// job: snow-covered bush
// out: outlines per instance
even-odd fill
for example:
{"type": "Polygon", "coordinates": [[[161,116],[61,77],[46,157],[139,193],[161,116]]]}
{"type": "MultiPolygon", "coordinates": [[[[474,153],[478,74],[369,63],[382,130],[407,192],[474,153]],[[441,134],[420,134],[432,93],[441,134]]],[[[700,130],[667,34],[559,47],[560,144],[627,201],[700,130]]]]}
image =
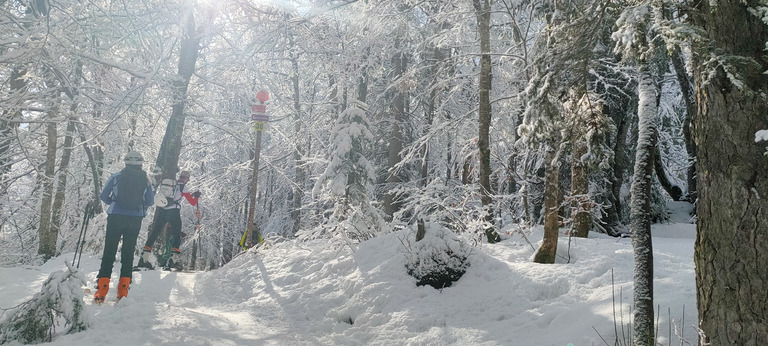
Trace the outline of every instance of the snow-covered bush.
{"type": "Polygon", "coordinates": [[[470,264],[468,258],[472,248],[460,239],[455,233],[436,223],[424,223],[424,237],[416,242],[416,231],[410,233],[406,243],[406,267],[408,274],[412,276],[418,280],[417,285],[429,285],[437,289],[448,287],[461,278],[470,264]]]}
{"type": "Polygon", "coordinates": [[[70,334],[82,331],[87,328],[86,316],[84,312],[83,291],[86,281],[81,273],[68,262],[66,270],[52,273],[44,283],[40,292],[35,294],[32,299],[14,308],[8,318],[0,321],[0,344],[16,341],[26,344],[48,342],[52,341],[57,326],[62,326],[61,334],[70,334]]]}

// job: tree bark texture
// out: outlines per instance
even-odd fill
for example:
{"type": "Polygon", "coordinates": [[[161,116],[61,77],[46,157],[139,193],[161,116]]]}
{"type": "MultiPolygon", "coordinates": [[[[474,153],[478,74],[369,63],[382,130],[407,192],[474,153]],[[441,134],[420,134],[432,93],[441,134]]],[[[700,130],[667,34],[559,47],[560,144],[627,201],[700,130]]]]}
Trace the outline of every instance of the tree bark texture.
{"type": "MultiPolygon", "coordinates": [[[[12,121],[22,119],[22,114],[20,110],[16,109],[4,109],[2,113],[2,118],[0,118],[0,197],[6,193],[7,186],[6,181],[6,175],[10,172],[12,159],[12,151],[11,149],[14,136],[14,132],[18,129],[19,123],[12,121]]],[[[23,77],[26,71],[20,67],[16,67],[11,73],[10,78],[10,95],[20,94],[26,88],[27,84],[23,77]]]]}
{"type": "Polygon", "coordinates": [[[658,138],[658,105],[657,88],[647,64],[641,62],[638,74],[639,82],[638,91],[639,95],[638,114],[638,140],[635,159],[634,174],[631,189],[630,223],[634,253],[634,321],[633,336],[635,345],[655,345],[653,294],[653,251],[651,233],[651,193],[655,148],[658,138]]]}
{"type": "MultiPolygon", "coordinates": [[[[55,196],[52,207],[50,233],[52,237],[58,239],[58,236],[62,221],[62,210],[65,204],[66,198],[67,175],[72,154],[76,119],[71,116],[68,121],[62,153],[59,165],[58,180],[55,196]]],[[[73,103],[71,110],[74,111],[75,106],[73,103]]]]}
{"type": "Polygon", "coordinates": [[[765,52],[765,44],[768,39],[768,27],[757,17],[750,13],[746,6],[757,6],[758,1],[722,1],[698,3],[693,20],[708,33],[708,44],[695,47],[695,86],[698,111],[694,121],[694,137],[697,148],[698,219],[694,258],[696,266],[697,305],[702,336],[701,344],[720,345],[768,345],[768,222],[768,158],[764,157],[765,143],[754,143],[755,131],[768,129],[768,102],[765,95],[768,91],[768,80],[764,73],[768,68],[765,52]]]}
{"type": "Polygon", "coordinates": [[[689,76],[686,72],[681,50],[678,48],[671,53],[670,58],[675,71],[677,80],[686,106],[686,115],[683,124],[683,132],[685,145],[689,160],[689,166],[687,170],[687,183],[688,187],[685,195],[685,199],[692,203],[697,199],[697,191],[695,161],[697,154],[697,149],[691,132],[692,120],[697,111],[695,97],[689,76]]]}
{"type": "MultiPolygon", "coordinates": [[[[195,70],[195,66],[199,51],[199,38],[196,34],[193,1],[187,0],[183,5],[180,25],[182,29],[182,36],[180,45],[177,77],[172,84],[173,90],[172,112],[167,124],[166,129],[158,154],[156,162],[156,167],[162,170],[158,182],[164,179],[171,179],[176,180],[176,175],[179,170],[179,160],[182,144],[182,138],[185,120],[185,112],[187,93],[190,80],[195,70]]],[[[152,230],[157,222],[157,214],[155,214],[149,226],[152,230]]],[[[159,238],[161,242],[165,239],[165,230],[159,238]]]]}
{"type": "MultiPolygon", "coordinates": [[[[406,112],[406,105],[408,101],[408,89],[404,80],[404,75],[407,69],[408,59],[404,46],[405,27],[401,24],[396,30],[396,34],[395,44],[397,51],[392,58],[392,63],[394,75],[395,93],[391,104],[392,116],[390,127],[388,150],[388,173],[387,178],[388,190],[396,188],[396,184],[400,183],[401,179],[395,168],[402,161],[401,152],[403,148],[404,139],[402,126],[405,120],[406,112]]],[[[384,205],[385,211],[391,218],[400,208],[400,203],[396,201],[397,195],[389,190],[384,196],[384,205]]]]}
{"type": "MultiPolygon", "coordinates": [[[[473,3],[477,19],[480,42],[480,64],[478,108],[479,122],[478,141],[479,161],[479,177],[481,204],[486,209],[485,221],[491,224],[493,223],[492,198],[492,190],[490,182],[491,171],[490,156],[490,129],[492,110],[490,99],[490,94],[492,86],[492,66],[490,52],[491,48],[490,39],[490,26],[491,8],[489,0],[474,0],[473,3]]],[[[489,227],[485,232],[489,243],[494,243],[499,240],[493,227],[489,227]]]]}
{"type": "Polygon", "coordinates": [[[180,46],[177,78],[173,84],[173,93],[174,97],[171,115],[167,125],[156,163],[157,167],[162,169],[161,179],[175,179],[179,168],[178,166],[185,120],[185,111],[187,92],[190,80],[195,70],[195,66],[199,51],[199,39],[196,34],[193,4],[192,1],[185,1],[183,11],[181,24],[183,32],[180,46]]]}
{"type": "MultiPolygon", "coordinates": [[[[624,173],[627,169],[626,150],[626,140],[631,117],[622,115],[617,125],[616,142],[613,148],[614,157],[610,179],[610,194],[608,197],[611,204],[606,213],[606,224],[608,235],[619,235],[619,227],[623,224],[622,209],[621,190],[624,180],[624,173]]],[[[614,110],[619,113],[625,109],[614,110]]]]}
{"type": "Polygon", "coordinates": [[[40,211],[39,236],[39,240],[38,255],[42,256],[44,261],[46,261],[55,255],[57,236],[51,233],[51,215],[54,187],[57,140],[57,124],[54,120],[58,113],[58,105],[54,105],[49,110],[46,117],[48,122],[46,126],[47,143],[46,160],[42,167],[42,176],[39,177],[42,190],[42,195],[40,211]]]}
{"type": "MultiPolygon", "coordinates": [[[[293,71],[293,75],[291,79],[293,90],[293,105],[295,114],[294,118],[294,122],[296,141],[294,152],[295,180],[293,190],[293,201],[291,215],[293,222],[293,235],[295,236],[300,229],[301,223],[301,211],[303,198],[305,189],[306,173],[304,166],[305,149],[302,144],[303,140],[306,136],[302,134],[302,120],[300,96],[300,86],[299,73],[298,56],[291,56],[291,62],[293,71]]],[[[292,47],[294,46],[293,37],[290,37],[290,43],[292,47]]]]}
{"type": "Polygon", "coordinates": [[[544,203],[545,212],[544,221],[544,234],[543,241],[534,258],[534,263],[553,264],[556,258],[559,234],[559,214],[558,214],[560,202],[559,185],[559,165],[556,161],[556,149],[550,146],[546,150],[545,156],[546,166],[546,175],[544,203]]]}
{"type": "Polygon", "coordinates": [[[680,201],[683,195],[683,192],[681,188],[671,182],[666,173],[661,157],[661,153],[657,145],[654,149],[654,160],[653,164],[656,175],[659,182],[662,187],[669,195],[674,201],[680,201]]]}
{"type": "Polygon", "coordinates": [[[589,181],[587,171],[585,164],[581,161],[581,157],[587,153],[587,144],[585,141],[576,139],[573,145],[573,156],[571,164],[571,194],[572,202],[571,206],[572,210],[572,230],[575,237],[587,238],[592,225],[592,217],[590,211],[591,200],[589,197],[589,181]]]}
{"type": "Polygon", "coordinates": [[[76,129],[76,124],[78,120],[75,114],[78,107],[78,103],[76,97],[79,92],[78,88],[82,77],[82,63],[78,62],[74,75],[74,84],[65,87],[65,92],[70,99],[71,103],[67,117],[67,124],[61,158],[59,163],[58,178],[54,201],[52,206],[51,225],[51,235],[57,239],[61,228],[63,207],[65,205],[66,197],[67,179],[72,153],[74,148],[73,146],[76,129]]]}

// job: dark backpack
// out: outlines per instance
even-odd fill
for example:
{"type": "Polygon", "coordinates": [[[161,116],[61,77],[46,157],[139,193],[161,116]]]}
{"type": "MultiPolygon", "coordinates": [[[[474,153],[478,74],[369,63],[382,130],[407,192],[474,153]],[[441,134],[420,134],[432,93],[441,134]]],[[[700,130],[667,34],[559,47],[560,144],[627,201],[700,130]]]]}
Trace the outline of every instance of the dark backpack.
{"type": "Polygon", "coordinates": [[[143,206],[143,199],[147,184],[147,177],[145,172],[140,169],[126,167],[118,177],[117,176],[116,188],[113,193],[114,195],[114,199],[121,208],[133,210],[141,209],[143,206]]]}

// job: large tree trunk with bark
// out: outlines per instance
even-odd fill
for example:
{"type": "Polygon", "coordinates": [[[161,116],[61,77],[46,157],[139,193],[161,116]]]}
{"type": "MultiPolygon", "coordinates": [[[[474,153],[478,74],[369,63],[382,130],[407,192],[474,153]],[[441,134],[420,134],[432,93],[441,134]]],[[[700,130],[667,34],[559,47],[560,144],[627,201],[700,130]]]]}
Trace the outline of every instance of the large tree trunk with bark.
{"type": "Polygon", "coordinates": [[[392,192],[396,187],[396,185],[402,181],[396,166],[400,164],[402,160],[401,152],[404,145],[403,125],[406,117],[408,100],[408,88],[405,79],[405,73],[407,68],[408,60],[404,42],[406,29],[403,22],[396,29],[396,34],[395,44],[397,51],[392,58],[392,65],[394,76],[394,96],[392,100],[391,109],[392,116],[391,121],[388,148],[388,162],[387,167],[389,172],[386,180],[389,191],[384,196],[384,209],[388,216],[392,217],[401,207],[401,203],[397,201],[396,193],[392,192]]]}
{"type": "MultiPolygon", "coordinates": [[[[158,182],[164,179],[176,179],[176,175],[180,169],[179,164],[185,120],[185,112],[187,93],[191,77],[194,73],[199,50],[199,38],[196,32],[196,27],[194,15],[194,1],[186,0],[183,4],[181,16],[181,22],[182,36],[180,45],[177,77],[172,84],[173,97],[172,110],[158,154],[156,161],[156,168],[160,169],[160,174],[158,178],[158,182]]],[[[150,230],[154,228],[159,215],[155,213],[152,221],[149,226],[150,230]]],[[[163,230],[159,239],[165,239],[165,230],[163,230]]]]}
{"type": "Polygon", "coordinates": [[[61,228],[63,210],[66,199],[67,178],[73,147],[75,127],[75,121],[74,117],[70,117],[67,125],[62,153],[59,165],[58,180],[55,196],[52,207],[50,231],[51,237],[58,239],[58,235],[61,228]]]}
{"type": "MultiPolygon", "coordinates": [[[[489,0],[474,0],[473,3],[477,19],[481,54],[480,58],[479,93],[478,109],[479,117],[478,145],[479,157],[479,178],[481,202],[486,214],[484,218],[487,223],[493,224],[492,188],[490,182],[491,171],[490,156],[490,129],[492,110],[490,100],[490,94],[492,86],[492,69],[490,52],[491,48],[490,39],[490,28],[491,6],[489,0]]],[[[489,243],[494,243],[500,240],[492,225],[485,230],[486,235],[489,243]]]]}
{"type": "Polygon", "coordinates": [[[544,207],[545,211],[544,222],[544,235],[542,244],[534,258],[534,263],[553,264],[556,258],[559,234],[559,214],[558,214],[560,203],[559,176],[559,170],[560,166],[557,161],[557,150],[551,145],[546,148],[545,158],[546,170],[546,177],[544,197],[544,207]]]}
{"type": "Polygon", "coordinates": [[[57,239],[57,234],[53,234],[51,228],[51,215],[54,187],[54,182],[57,142],[57,138],[58,134],[55,119],[59,114],[59,108],[57,103],[49,109],[46,116],[46,129],[47,141],[46,160],[42,167],[42,174],[39,178],[42,190],[42,195],[40,211],[38,255],[42,256],[43,260],[46,261],[55,255],[57,239]]]}
{"type": "Polygon", "coordinates": [[[635,159],[634,174],[631,189],[631,202],[630,217],[632,237],[632,242],[634,250],[634,332],[634,344],[653,346],[655,342],[653,296],[653,254],[651,232],[651,193],[655,148],[658,137],[657,127],[658,117],[658,104],[657,87],[646,63],[641,61],[639,71],[638,140],[635,159]]]}
{"type": "Polygon", "coordinates": [[[179,168],[178,166],[182,143],[182,138],[185,120],[185,111],[187,92],[190,80],[194,72],[199,50],[199,38],[196,34],[196,28],[194,16],[194,2],[187,0],[182,7],[181,25],[183,30],[179,54],[178,71],[178,77],[173,83],[173,100],[171,116],[167,124],[156,162],[156,166],[162,170],[160,179],[175,179],[179,168]]]}
{"type": "Polygon", "coordinates": [[[65,92],[70,99],[71,103],[67,117],[67,124],[58,173],[58,181],[52,208],[51,223],[51,228],[50,232],[53,237],[57,238],[61,228],[63,210],[66,199],[67,179],[72,153],[77,121],[76,112],[78,105],[76,98],[80,81],[82,77],[82,64],[78,62],[75,72],[74,79],[74,85],[65,88],[65,92]]]}
{"type": "MultiPolygon", "coordinates": [[[[609,177],[610,185],[610,193],[608,197],[610,205],[606,211],[604,220],[606,231],[609,235],[615,236],[619,234],[621,225],[623,225],[621,191],[624,180],[624,173],[627,169],[626,150],[626,139],[631,117],[627,116],[621,116],[617,124],[616,141],[613,147],[613,164],[611,168],[611,173],[609,177]]],[[[619,112],[623,113],[623,107],[622,109],[611,111],[614,112],[619,112]]]]}
{"type": "MultiPolygon", "coordinates": [[[[746,8],[746,4],[740,1],[705,1],[697,3],[693,21],[705,30],[709,39],[705,47],[701,41],[694,49],[696,92],[698,110],[694,123],[694,136],[697,148],[698,216],[694,258],[696,266],[697,303],[702,339],[700,344],[717,345],[768,345],[768,203],[768,158],[764,156],[765,143],[755,143],[755,132],[768,129],[768,80],[764,73],[768,68],[765,52],[765,44],[768,39],[768,26],[746,8]]],[[[749,6],[758,6],[758,0],[746,1],[749,6]]]]}

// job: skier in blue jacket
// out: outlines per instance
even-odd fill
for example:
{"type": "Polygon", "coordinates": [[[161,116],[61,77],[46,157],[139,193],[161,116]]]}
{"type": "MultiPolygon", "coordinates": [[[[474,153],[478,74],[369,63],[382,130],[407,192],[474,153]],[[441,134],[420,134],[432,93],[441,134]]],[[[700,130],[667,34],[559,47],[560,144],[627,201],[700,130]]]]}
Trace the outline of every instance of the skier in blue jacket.
{"type": "Polygon", "coordinates": [[[118,287],[118,299],[127,296],[128,289],[132,275],[134,251],[141,226],[142,220],[147,214],[147,208],[154,204],[154,197],[152,185],[145,171],[142,170],[143,158],[141,154],[135,151],[130,151],[124,158],[125,168],[111,176],[105,185],[100,195],[100,200],[109,205],[107,212],[107,225],[105,243],[100,269],[98,275],[98,288],[93,300],[99,303],[103,302],[109,289],[109,284],[118,245],[122,237],[120,277],[118,287]]]}

